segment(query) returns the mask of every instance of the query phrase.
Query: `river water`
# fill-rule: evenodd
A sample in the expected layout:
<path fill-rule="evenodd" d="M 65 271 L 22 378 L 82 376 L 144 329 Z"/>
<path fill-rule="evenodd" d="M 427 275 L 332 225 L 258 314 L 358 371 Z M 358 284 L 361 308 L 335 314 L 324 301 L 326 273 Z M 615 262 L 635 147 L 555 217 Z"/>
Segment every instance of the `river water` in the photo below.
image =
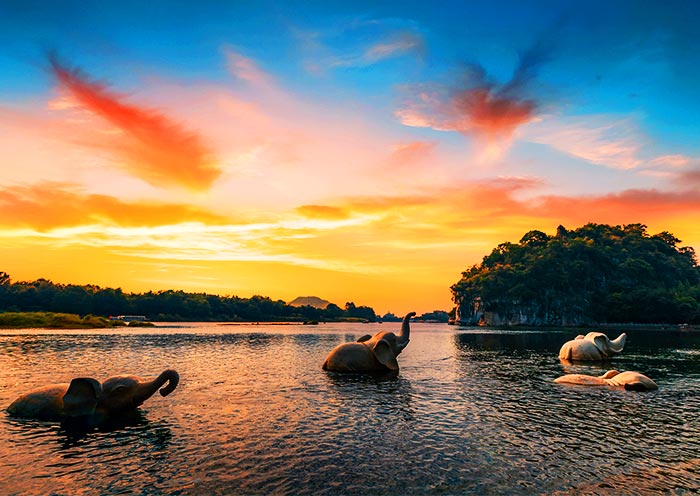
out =
<path fill-rule="evenodd" d="M 398 330 L 400 324 L 224 325 L 208 324 L 159 324 L 157 328 L 83 331 L 0 330 L 0 408 L 5 409 L 18 395 L 34 387 L 79 376 L 106 377 L 124 372 L 152 378 L 166 368 L 177 369 L 182 379 L 176 391 L 164 398 L 156 394 L 131 418 L 108 428 L 88 432 L 67 430 L 55 423 L 16 420 L 0 413 L 0 495 L 162 494 L 183 495 L 392 495 L 537 494 L 694 494 L 700 490 L 700 333 L 674 331 L 629 331 L 625 351 L 612 362 L 616 370 L 639 370 L 659 383 L 658 391 L 644 393 L 608 388 L 559 385 L 551 381 L 566 371 L 557 358 L 558 348 L 578 331 L 517 331 L 458 328 L 440 324 L 412 324 L 411 342 L 399 358 L 399 377 L 339 376 L 320 370 L 325 356 L 335 345 L 380 330 Z M 600 365 L 575 365 L 566 372 L 600 374 L 607 369 Z"/>

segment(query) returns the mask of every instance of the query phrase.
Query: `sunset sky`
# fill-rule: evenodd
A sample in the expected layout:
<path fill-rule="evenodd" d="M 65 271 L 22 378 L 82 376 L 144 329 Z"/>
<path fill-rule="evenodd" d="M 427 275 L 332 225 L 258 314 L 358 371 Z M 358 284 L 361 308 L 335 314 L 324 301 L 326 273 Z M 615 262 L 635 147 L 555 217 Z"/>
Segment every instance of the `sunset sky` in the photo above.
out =
<path fill-rule="evenodd" d="M 700 253 L 700 5 L 694 1 L 604 1 L 310 2 L 0 1 L 0 268 L 18 282 L 44 277 L 57 283 L 94 284 L 136 292 L 170 289 L 247 297 L 257 294 L 287 301 L 312 294 L 344 306 L 345 302 L 371 306 L 380 314 L 452 309 L 450 285 L 502 241 L 516 242 L 532 228 L 554 235 L 558 224 L 572 230 L 586 223 L 647 224 L 650 235 L 667 229 Z"/>

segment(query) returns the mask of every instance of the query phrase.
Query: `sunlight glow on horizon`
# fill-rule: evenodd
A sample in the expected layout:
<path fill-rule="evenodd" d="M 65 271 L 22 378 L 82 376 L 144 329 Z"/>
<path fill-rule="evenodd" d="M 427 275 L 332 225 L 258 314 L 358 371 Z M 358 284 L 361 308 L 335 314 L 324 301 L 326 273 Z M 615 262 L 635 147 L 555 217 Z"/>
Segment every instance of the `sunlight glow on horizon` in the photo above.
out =
<path fill-rule="evenodd" d="M 646 224 L 651 235 L 666 229 L 700 253 L 700 127 L 692 118 L 700 109 L 693 90 L 700 81 L 700 43 L 685 23 L 691 14 L 646 4 L 635 19 L 617 22 L 625 7 L 597 3 L 575 6 L 559 5 L 531 25 L 501 24 L 520 3 L 503 0 L 501 7 L 449 5 L 448 12 L 427 16 L 424 7 L 389 3 L 368 8 L 347 3 L 336 17 L 311 4 L 292 9 L 276 3 L 265 27 L 251 22 L 251 14 L 265 9 L 255 5 L 238 17 L 220 16 L 215 2 L 188 7 L 210 13 L 184 31 L 166 19 L 160 32 L 135 7 L 115 6 L 111 21 L 95 5 L 64 20 L 78 34 L 68 41 L 39 15 L 8 9 L 19 30 L 0 35 L 12 56 L 0 61 L 8 80 L 0 83 L 0 146 L 5 164 L 0 170 L 0 268 L 15 280 L 47 278 L 55 282 L 121 287 L 129 291 L 176 289 L 288 299 L 313 294 L 342 306 L 347 300 L 398 314 L 452 309 L 449 287 L 501 242 L 517 242 L 529 229 L 554 234 L 559 224 L 571 230 L 586 223 Z M 580 39 L 585 23 L 598 23 L 602 39 Z M 47 19 L 61 12 L 61 1 L 44 6 Z M 118 24 L 129 18 L 134 33 L 124 35 Z M 667 35 L 649 39 L 651 28 Z M 84 29 L 86 19 L 97 24 L 94 30 Z M 55 49 L 47 54 L 40 52 L 47 43 Z"/>

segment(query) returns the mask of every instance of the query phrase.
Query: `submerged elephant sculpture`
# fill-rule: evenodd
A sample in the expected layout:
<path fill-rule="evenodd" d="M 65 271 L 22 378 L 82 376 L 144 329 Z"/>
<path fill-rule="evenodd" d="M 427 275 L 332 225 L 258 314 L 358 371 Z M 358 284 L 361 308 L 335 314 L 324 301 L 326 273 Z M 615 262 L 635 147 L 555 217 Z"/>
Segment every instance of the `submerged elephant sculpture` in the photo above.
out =
<path fill-rule="evenodd" d="M 46 420 L 89 419 L 90 423 L 97 424 L 115 416 L 124 415 L 134 410 L 143 403 L 159 389 L 162 396 L 167 396 L 178 386 L 179 374 L 173 370 L 165 370 L 153 381 L 144 381 L 137 376 L 129 375 L 114 376 L 101 383 L 92 378 L 75 378 L 69 383 L 48 385 L 34 390 L 16 399 L 7 409 L 9 414 L 16 417 Z"/>
<path fill-rule="evenodd" d="M 610 340 L 605 334 L 598 332 L 590 332 L 584 336 L 580 335 L 564 344 L 560 350 L 559 354 L 559 358 L 563 360 L 574 361 L 599 361 L 606 360 L 623 350 L 626 340 L 626 334 L 622 333 L 616 340 Z"/>
<path fill-rule="evenodd" d="M 627 390 L 642 391 L 654 390 L 658 388 L 657 384 L 653 380 L 642 374 L 634 371 L 619 372 L 615 370 L 610 370 L 599 377 L 582 374 L 571 374 L 565 375 L 554 380 L 554 382 L 559 383 L 583 385 L 623 387 Z"/>
<path fill-rule="evenodd" d="M 392 332 L 386 331 L 379 332 L 373 336 L 369 335 L 363 336 L 354 342 L 340 344 L 330 352 L 323 365 L 323 370 L 339 372 L 397 372 L 399 368 L 396 358 L 409 343 L 410 331 L 409 320 L 417 313 L 411 312 L 404 317 L 400 333 L 398 336 Z"/>

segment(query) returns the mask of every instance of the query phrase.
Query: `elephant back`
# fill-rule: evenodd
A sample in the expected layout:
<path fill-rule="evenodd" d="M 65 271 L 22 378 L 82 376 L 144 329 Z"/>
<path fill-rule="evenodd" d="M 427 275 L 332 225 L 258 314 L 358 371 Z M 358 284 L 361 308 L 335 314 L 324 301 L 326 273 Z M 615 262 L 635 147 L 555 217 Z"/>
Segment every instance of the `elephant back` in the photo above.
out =
<path fill-rule="evenodd" d="M 63 415 L 63 397 L 70 384 L 65 384 L 56 384 L 42 387 L 21 396 L 11 403 L 7 410 L 8 414 L 15 417 L 24 418 L 32 418 L 40 420 L 55 420 L 60 419 Z"/>
<path fill-rule="evenodd" d="M 376 368 L 376 360 L 372 348 L 365 343 L 352 342 L 350 343 L 344 343 L 337 346 L 331 351 L 323 365 L 323 370 L 342 372 L 364 372 Z"/>
<path fill-rule="evenodd" d="M 639 390 L 653 390 L 658 388 L 658 385 L 650 378 L 638 372 L 630 371 L 625 371 L 607 380 L 612 385 L 619 386 L 623 386 L 628 389 Z"/>
<path fill-rule="evenodd" d="M 576 361 L 577 360 L 603 360 L 605 357 L 595 345 L 594 343 L 586 339 L 575 339 L 565 343 L 560 350 L 559 357 L 560 359 Z"/>

